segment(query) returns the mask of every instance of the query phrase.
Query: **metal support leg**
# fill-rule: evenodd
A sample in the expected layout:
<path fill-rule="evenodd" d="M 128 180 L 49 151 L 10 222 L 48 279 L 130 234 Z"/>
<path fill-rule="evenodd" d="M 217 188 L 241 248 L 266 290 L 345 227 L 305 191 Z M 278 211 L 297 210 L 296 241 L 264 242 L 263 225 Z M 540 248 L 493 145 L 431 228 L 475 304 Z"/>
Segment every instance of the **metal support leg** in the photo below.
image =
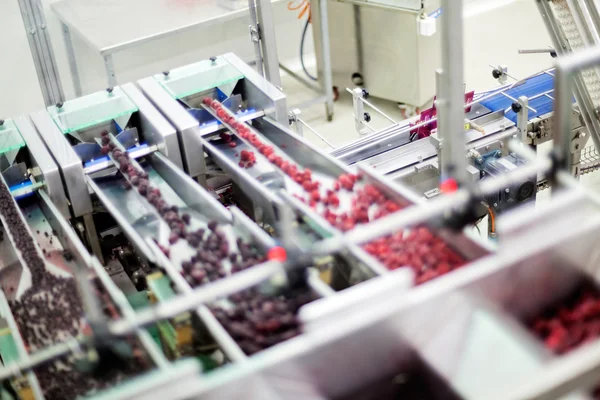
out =
<path fill-rule="evenodd" d="M 255 56 L 256 62 L 256 68 L 258 73 L 262 76 L 264 76 L 263 63 L 261 51 L 260 37 L 260 33 L 257 16 L 256 5 L 254 0 L 248 0 L 251 24 L 249 28 L 250 32 L 251 41 L 254 47 Z"/>
<path fill-rule="evenodd" d="M 107 78 L 108 86 L 109 87 L 111 88 L 116 86 L 117 84 L 116 76 L 115 71 L 112 54 L 109 54 L 104 56 L 105 65 L 107 74 Z"/>
<path fill-rule="evenodd" d="M 323 82 L 322 83 L 326 98 L 326 108 L 327 120 L 330 121 L 333 119 L 334 109 L 333 79 L 332 74 L 331 55 L 330 48 L 328 18 L 328 0 L 320 0 L 319 3 L 320 23 L 320 27 L 322 44 L 321 48 L 322 54 L 321 56 L 323 64 L 322 69 Z"/>
<path fill-rule="evenodd" d="M 260 36 L 261 42 L 262 58 L 265 72 L 265 76 L 269 82 L 278 87 L 282 87 L 279 67 L 275 32 L 272 11 L 271 0 L 255 0 L 256 6 L 256 11 L 258 22 Z"/>
<path fill-rule="evenodd" d="M 357 58 L 358 72 L 364 76 L 364 55 L 362 39 L 362 28 L 361 11 L 360 6 L 355 4 L 353 7 L 353 11 L 355 26 L 355 36 L 357 52 Z M 362 85 L 365 85 L 364 81 Z"/>
<path fill-rule="evenodd" d="M 442 71 L 437 70 L 438 94 L 437 104 L 438 112 L 438 130 L 443 138 L 442 153 L 442 181 L 453 177 L 461 186 L 468 183 L 466 168 L 464 121 L 463 37 L 462 1 L 442 0 L 442 7 L 444 11 L 441 36 L 442 42 Z"/>
<path fill-rule="evenodd" d="M 104 260 L 95 225 L 92 214 L 91 213 L 83 215 L 84 227 L 85 225 L 86 238 L 91 248 L 94 255 L 104 264 Z"/>
<path fill-rule="evenodd" d="M 62 24 L 63 36 L 67 53 L 72 80 L 75 94 L 76 98 L 82 96 L 82 89 L 80 77 L 79 73 L 75 54 L 71 36 L 69 28 L 66 24 Z"/>
<path fill-rule="evenodd" d="M 528 112 L 529 114 L 528 105 L 528 99 L 525 95 L 518 98 L 518 103 L 520 107 L 517 116 L 517 127 L 519 134 L 520 139 L 522 143 L 526 143 L 529 141 L 527 129 L 528 121 Z"/>
<path fill-rule="evenodd" d="M 49 106 L 64 100 L 64 95 L 50 38 L 47 31 L 47 27 L 42 5 L 40 0 L 19 0 L 19 4 L 30 48 L 45 104 Z"/>

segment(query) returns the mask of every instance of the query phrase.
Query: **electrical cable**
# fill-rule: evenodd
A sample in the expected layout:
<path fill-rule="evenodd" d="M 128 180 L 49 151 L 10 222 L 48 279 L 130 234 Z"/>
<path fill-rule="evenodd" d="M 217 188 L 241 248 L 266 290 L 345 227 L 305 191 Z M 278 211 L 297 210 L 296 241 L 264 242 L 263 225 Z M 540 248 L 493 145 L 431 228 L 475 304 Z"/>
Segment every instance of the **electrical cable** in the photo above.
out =
<path fill-rule="evenodd" d="M 310 74 L 305 65 L 304 60 L 304 44 L 307 32 L 308 27 L 310 23 L 310 18 L 308 18 L 306 22 L 302 33 L 300 45 L 300 60 L 302 68 L 304 72 L 311 80 L 315 81 L 319 80 L 317 78 Z"/>

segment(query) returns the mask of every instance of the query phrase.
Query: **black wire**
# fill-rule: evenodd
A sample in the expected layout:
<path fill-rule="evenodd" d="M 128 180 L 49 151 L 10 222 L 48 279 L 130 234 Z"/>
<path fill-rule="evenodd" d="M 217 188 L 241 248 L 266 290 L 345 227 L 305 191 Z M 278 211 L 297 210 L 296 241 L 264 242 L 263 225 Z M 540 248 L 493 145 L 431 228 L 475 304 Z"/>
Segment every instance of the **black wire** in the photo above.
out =
<path fill-rule="evenodd" d="M 300 47 L 300 60 L 302 67 L 302 68 L 305 73 L 311 80 L 315 81 L 319 80 L 318 79 L 310 74 L 307 69 L 304 63 L 304 44 L 309 24 L 309 20 L 308 18 L 305 24 L 301 38 Z"/>

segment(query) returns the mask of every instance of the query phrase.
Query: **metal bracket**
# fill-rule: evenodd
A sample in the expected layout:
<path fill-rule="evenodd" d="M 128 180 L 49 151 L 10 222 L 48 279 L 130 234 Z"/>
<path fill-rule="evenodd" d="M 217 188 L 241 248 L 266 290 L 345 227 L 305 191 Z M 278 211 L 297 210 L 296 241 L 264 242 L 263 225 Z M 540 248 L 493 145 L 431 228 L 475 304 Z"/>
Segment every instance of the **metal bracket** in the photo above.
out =
<path fill-rule="evenodd" d="M 290 110 L 289 114 L 289 118 L 290 124 L 294 123 L 294 126 L 295 130 L 298 135 L 298 136 L 303 137 L 303 130 L 302 123 L 299 117 L 301 114 L 301 110 L 297 108 Z"/>
<path fill-rule="evenodd" d="M 530 141 L 528 137 L 528 120 L 529 108 L 528 110 L 529 101 L 526 96 L 521 96 L 518 98 L 518 102 L 513 104 L 513 111 L 517 112 L 517 127 L 519 134 L 520 139 L 523 143 L 527 143 Z"/>
<path fill-rule="evenodd" d="M 364 104 L 362 100 L 363 96 L 363 88 L 356 88 L 351 90 L 352 97 L 353 101 L 354 117 L 355 121 L 355 128 L 357 132 L 361 137 L 369 133 L 368 129 L 366 127 L 365 122 L 364 116 L 365 118 Z"/>
<path fill-rule="evenodd" d="M 508 76 L 508 67 L 505 65 L 497 65 L 492 72 L 493 77 L 498 80 L 498 82 L 502 85 L 506 84 Z"/>
<path fill-rule="evenodd" d="M 260 29 L 258 25 L 249 25 L 250 36 L 253 43 L 259 43 L 261 38 L 260 31 Z"/>

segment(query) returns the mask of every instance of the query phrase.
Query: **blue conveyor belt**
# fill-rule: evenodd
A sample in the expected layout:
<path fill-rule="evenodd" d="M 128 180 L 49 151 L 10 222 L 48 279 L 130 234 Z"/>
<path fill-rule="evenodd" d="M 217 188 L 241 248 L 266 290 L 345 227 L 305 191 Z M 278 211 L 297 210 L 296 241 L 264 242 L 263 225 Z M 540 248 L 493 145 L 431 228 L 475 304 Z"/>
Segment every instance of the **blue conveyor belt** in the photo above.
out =
<path fill-rule="evenodd" d="M 526 82 L 506 91 L 507 94 L 516 99 L 523 95 L 530 98 L 553 89 L 554 87 L 554 77 L 545 73 L 529 78 Z M 538 112 L 529 111 L 529 119 L 549 113 L 553 110 L 553 101 L 546 96 L 542 96 L 529 101 L 529 106 Z M 494 112 L 499 110 L 503 110 L 510 107 L 513 101 L 502 94 L 497 95 L 480 103 Z M 517 115 L 510 109 L 505 116 L 512 121 L 516 123 Z M 554 97 L 552 92 L 550 96 Z"/>

